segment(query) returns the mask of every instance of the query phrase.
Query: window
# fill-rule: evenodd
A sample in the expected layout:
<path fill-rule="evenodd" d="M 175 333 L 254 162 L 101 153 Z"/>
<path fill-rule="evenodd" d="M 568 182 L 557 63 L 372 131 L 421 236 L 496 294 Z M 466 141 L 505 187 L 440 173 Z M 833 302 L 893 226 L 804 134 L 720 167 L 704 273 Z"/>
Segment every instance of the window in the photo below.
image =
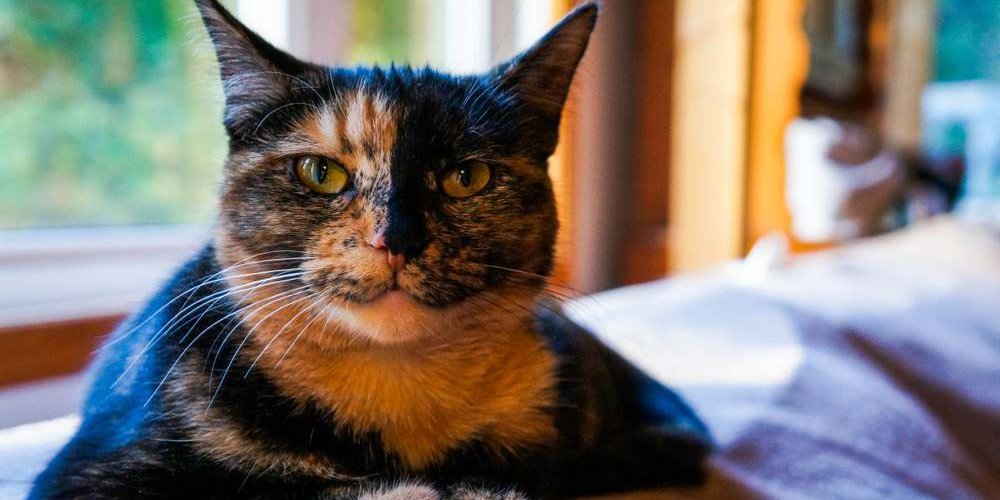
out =
<path fill-rule="evenodd" d="M 223 152 L 223 133 L 217 124 L 220 110 L 204 68 L 209 67 L 210 56 L 189 41 L 189 27 L 176 21 L 190 15 L 191 3 L 175 1 L 74 1 L 42 0 L 29 2 L 5 1 L 0 6 L 0 106 L 5 110 L 0 126 L 0 228 L 202 222 L 209 217 L 217 178 L 216 169 Z"/>
<path fill-rule="evenodd" d="M 929 154 L 939 158 L 962 158 L 965 173 L 959 210 L 971 219 L 1000 220 L 1000 12 L 994 0 L 942 0 L 938 5 L 934 69 L 928 88 L 924 91 L 922 104 L 924 145 Z"/>

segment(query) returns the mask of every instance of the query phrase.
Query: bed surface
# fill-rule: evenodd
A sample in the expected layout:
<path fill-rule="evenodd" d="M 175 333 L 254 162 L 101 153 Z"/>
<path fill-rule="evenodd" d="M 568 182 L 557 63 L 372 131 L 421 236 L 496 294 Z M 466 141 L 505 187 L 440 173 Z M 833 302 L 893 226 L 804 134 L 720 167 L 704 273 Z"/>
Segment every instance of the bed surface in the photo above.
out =
<path fill-rule="evenodd" d="M 738 263 L 709 272 L 605 292 L 573 303 L 570 312 L 639 365 L 683 393 L 711 427 L 720 448 L 712 460 L 709 482 L 699 489 L 634 493 L 620 498 L 639 499 L 707 498 L 712 499 L 780 498 L 793 499 L 957 499 L 1000 498 L 1000 234 L 941 219 L 901 233 L 801 259 L 767 274 Z M 78 419 L 71 417 L 0 431 L 0 498 L 23 498 L 31 479 L 75 428 Z"/>

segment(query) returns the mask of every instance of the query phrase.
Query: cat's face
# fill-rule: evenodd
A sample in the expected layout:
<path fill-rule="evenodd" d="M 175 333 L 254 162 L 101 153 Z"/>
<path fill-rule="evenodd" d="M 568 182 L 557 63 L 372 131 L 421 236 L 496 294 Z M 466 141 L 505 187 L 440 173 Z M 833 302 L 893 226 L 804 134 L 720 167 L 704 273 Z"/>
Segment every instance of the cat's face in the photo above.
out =
<path fill-rule="evenodd" d="M 557 141 L 559 115 L 576 65 L 582 55 L 597 12 L 592 8 L 578 10 L 531 50 L 486 75 L 454 77 L 427 69 L 332 69 L 301 62 L 269 46 L 211 1 L 198 2 L 216 47 L 226 91 L 226 127 L 230 137 L 217 232 L 217 252 L 224 267 L 256 262 L 255 268 L 295 277 L 268 293 L 308 298 L 347 328 L 379 342 L 395 343 L 445 329 L 459 316 L 481 308 L 528 307 L 551 269 L 557 225 L 553 193 L 545 165 Z"/>

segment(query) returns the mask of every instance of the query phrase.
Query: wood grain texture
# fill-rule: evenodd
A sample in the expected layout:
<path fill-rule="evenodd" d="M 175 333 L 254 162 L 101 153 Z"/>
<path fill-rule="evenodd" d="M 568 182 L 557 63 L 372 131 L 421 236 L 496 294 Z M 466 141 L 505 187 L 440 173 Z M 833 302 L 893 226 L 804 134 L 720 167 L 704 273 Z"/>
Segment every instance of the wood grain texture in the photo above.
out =
<path fill-rule="evenodd" d="M 728 0 L 713 2 L 697 0 L 678 0 L 676 14 L 670 186 L 669 192 L 670 236 L 669 262 L 671 271 L 684 271 L 702 268 L 740 256 L 743 247 L 745 218 L 744 201 L 746 166 L 752 0 Z"/>
<path fill-rule="evenodd" d="M 85 367 L 102 337 L 112 331 L 121 320 L 123 316 L 103 316 L 98 317 L 0 329 L 0 387 L 62 375 L 76 373 Z"/>
<path fill-rule="evenodd" d="M 559 230 L 555 246 L 556 254 L 552 278 L 556 283 L 564 285 L 574 285 L 576 281 L 573 267 L 575 234 L 574 215 L 575 177 L 573 173 L 574 154 L 576 139 L 575 113 L 578 90 L 584 83 L 578 78 L 571 89 L 564 110 L 559 133 L 560 141 L 555 152 L 549 160 L 549 171 L 555 194 L 559 225 Z M 552 23 L 556 22 L 573 8 L 576 2 L 569 0 L 550 0 L 554 5 Z M 588 59 L 586 55 L 580 65 L 586 65 Z"/>
<path fill-rule="evenodd" d="M 808 70 L 809 60 L 809 46 L 802 25 L 806 0 L 787 0 L 774 2 L 757 2 L 753 14 L 753 35 L 751 65 L 747 171 L 746 232 L 743 247 L 748 250 L 760 237 L 772 232 L 790 233 L 791 221 L 785 197 L 784 131 L 787 126 L 799 113 L 799 95 Z"/>
<path fill-rule="evenodd" d="M 661 278 L 667 273 L 668 237 L 668 203 L 671 125 L 672 62 L 675 1 L 637 2 L 635 20 L 635 79 L 634 148 L 629 189 L 631 202 L 629 221 L 621 250 L 623 259 L 618 280 L 624 285 Z"/>

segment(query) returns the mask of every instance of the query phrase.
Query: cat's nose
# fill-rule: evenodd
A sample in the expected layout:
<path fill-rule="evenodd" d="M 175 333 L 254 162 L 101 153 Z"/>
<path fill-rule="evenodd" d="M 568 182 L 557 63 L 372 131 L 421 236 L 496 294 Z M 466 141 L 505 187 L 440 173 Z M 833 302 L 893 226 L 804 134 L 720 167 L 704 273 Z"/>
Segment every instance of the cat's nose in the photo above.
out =
<path fill-rule="evenodd" d="M 369 239 L 369 245 L 376 249 L 385 251 L 387 262 L 390 268 L 397 274 L 400 272 L 405 265 L 406 260 L 404 254 L 400 253 L 395 253 L 387 247 L 384 232 L 379 231 Z"/>

